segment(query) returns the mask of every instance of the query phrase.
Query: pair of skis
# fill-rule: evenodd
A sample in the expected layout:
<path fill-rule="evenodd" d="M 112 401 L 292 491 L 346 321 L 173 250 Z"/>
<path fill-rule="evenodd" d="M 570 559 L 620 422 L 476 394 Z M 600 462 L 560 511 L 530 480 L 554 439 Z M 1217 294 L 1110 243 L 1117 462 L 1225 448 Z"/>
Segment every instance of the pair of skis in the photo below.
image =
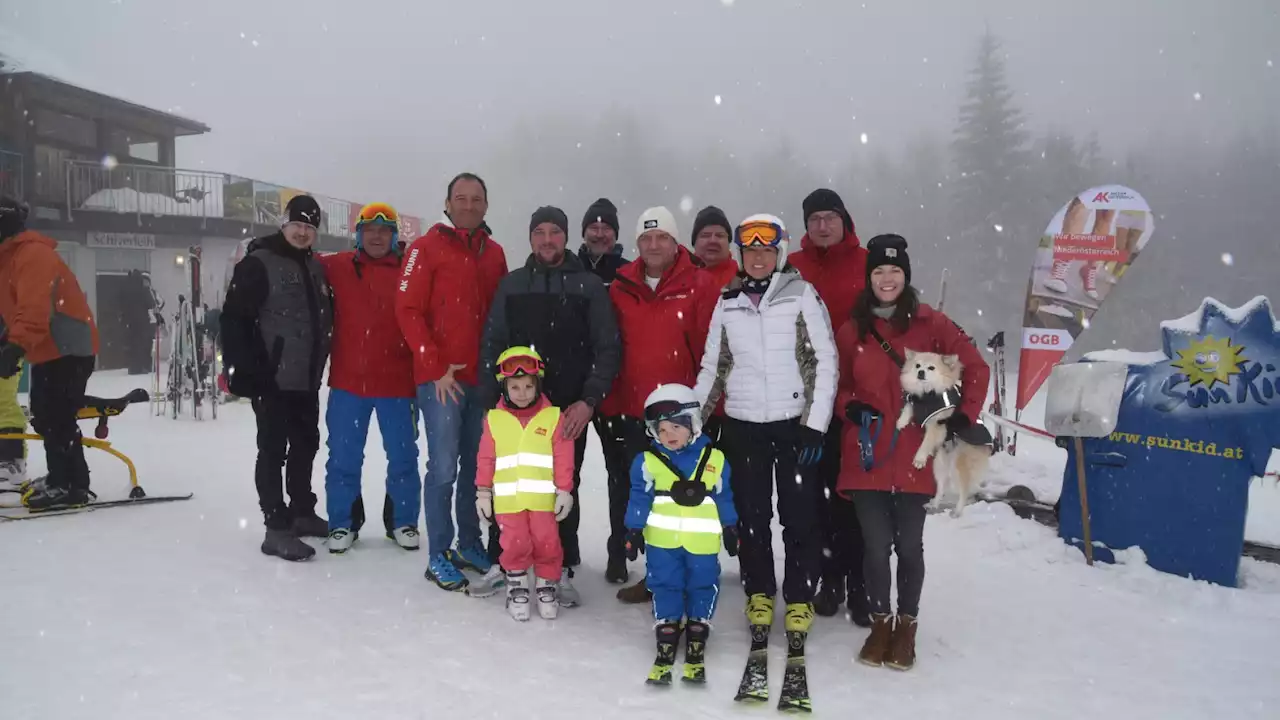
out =
<path fill-rule="evenodd" d="M 813 712 L 808 688 L 805 655 L 807 632 L 795 631 L 786 631 L 788 648 L 786 664 L 777 709 L 786 712 Z M 769 698 L 768 675 L 768 646 L 770 626 L 754 625 L 750 627 L 751 645 L 743 675 L 735 698 L 737 702 L 757 704 L 767 703 Z"/>
<path fill-rule="evenodd" d="M 100 501 L 93 501 L 81 506 L 39 511 L 33 511 L 21 506 L 0 505 L 0 522 L 26 520 L 76 514 L 104 509 L 135 506 L 188 500 L 192 498 L 193 494 L 189 493 L 184 495 L 160 496 L 150 496 L 118 500 Z"/>

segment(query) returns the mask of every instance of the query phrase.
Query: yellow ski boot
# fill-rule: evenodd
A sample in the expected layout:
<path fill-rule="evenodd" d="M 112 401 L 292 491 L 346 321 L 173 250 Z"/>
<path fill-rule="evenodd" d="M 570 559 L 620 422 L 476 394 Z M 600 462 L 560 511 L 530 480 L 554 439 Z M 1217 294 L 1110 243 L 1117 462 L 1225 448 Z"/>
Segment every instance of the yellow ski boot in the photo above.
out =
<path fill-rule="evenodd" d="M 796 632 L 807 633 L 811 626 L 814 615 L 814 609 L 812 603 L 790 603 L 786 606 L 785 623 L 785 631 L 790 632 Z"/>
<path fill-rule="evenodd" d="M 750 625 L 755 626 L 771 627 L 774 619 L 774 599 L 761 593 L 750 595 L 746 607 L 746 614 Z"/>

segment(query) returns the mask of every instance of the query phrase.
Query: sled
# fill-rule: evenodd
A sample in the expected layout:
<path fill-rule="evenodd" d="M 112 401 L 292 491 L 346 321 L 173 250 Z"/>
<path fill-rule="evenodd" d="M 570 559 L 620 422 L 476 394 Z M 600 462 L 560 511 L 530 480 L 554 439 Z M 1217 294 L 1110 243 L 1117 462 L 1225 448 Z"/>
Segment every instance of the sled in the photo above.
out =
<path fill-rule="evenodd" d="M 145 389 L 135 389 L 124 396 L 117 398 L 101 398 L 93 396 L 85 396 L 85 403 L 76 415 L 78 420 L 98 419 L 93 438 L 81 437 L 81 444 L 87 447 L 101 450 L 121 460 L 126 466 L 129 472 L 130 486 L 129 498 L 134 500 L 147 497 L 145 492 L 138 482 L 136 467 L 130 458 L 114 448 L 110 442 L 106 440 L 109 434 L 108 419 L 120 414 L 131 404 L 150 402 L 150 394 Z M 43 441 L 44 437 L 33 433 L 0 433 L 0 439 Z"/>

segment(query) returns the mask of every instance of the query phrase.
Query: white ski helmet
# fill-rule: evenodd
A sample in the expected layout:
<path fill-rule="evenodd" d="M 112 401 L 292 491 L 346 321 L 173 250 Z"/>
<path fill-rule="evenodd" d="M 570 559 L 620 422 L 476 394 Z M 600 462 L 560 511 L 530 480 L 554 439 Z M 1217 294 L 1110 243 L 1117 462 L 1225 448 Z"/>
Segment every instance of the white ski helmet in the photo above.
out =
<path fill-rule="evenodd" d="M 665 384 L 658 387 L 647 396 L 645 403 L 645 423 L 651 437 L 658 438 L 658 424 L 664 420 L 670 420 L 679 416 L 686 416 L 691 420 L 692 440 L 696 440 L 702 433 L 702 421 L 699 403 L 692 389 L 682 384 Z"/>
<path fill-rule="evenodd" d="M 751 245 L 761 245 L 774 248 L 778 251 L 775 271 L 780 271 L 785 267 L 789 248 L 790 239 L 782 220 L 774 215 L 766 214 L 756 214 L 748 217 L 738 224 L 734 232 L 733 245 L 735 256 L 740 268 L 746 267 L 743 261 L 743 247 Z"/>

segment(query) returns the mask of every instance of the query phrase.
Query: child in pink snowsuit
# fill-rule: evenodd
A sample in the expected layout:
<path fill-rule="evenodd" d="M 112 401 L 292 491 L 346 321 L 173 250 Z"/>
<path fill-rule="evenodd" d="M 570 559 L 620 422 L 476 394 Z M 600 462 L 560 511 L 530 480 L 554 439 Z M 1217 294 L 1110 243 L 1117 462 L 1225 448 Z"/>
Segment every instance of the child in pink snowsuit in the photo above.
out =
<path fill-rule="evenodd" d="M 485 417 L 477 462 L 477 508 L 482 518 L 498 522 L 502 552 L 499 561 L 507 582 L 506 608 L 515 620 L 524 621 L 530 617 L 530 566 L 534 571 L 539 614 L 545 619 L 555 619 L 559 608 L 558 585 L 564 556 L 556 523 L 567 516 L 573 504 L 574 441 L 564 436 L 560 423 L 560 411 L 541 393 L 542 359 L 532 348 L 514 346 L 498 357 L 498 377 L 502 385 L 502 399 Z"/>

